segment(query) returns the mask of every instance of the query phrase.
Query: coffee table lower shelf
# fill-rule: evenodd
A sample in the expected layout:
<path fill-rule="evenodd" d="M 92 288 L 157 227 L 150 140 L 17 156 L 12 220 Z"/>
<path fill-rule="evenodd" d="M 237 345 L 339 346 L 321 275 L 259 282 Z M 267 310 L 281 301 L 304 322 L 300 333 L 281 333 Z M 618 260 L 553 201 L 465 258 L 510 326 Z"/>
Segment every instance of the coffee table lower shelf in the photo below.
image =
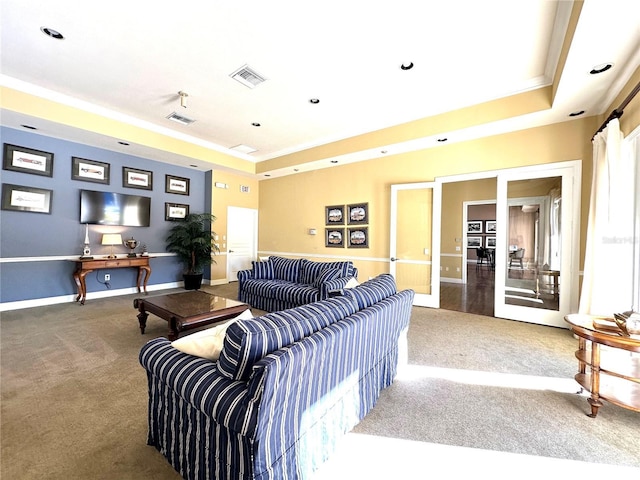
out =
<path fill-rule="evenodd" d="M 138 309 L 138 318 L 141 334 L 145 333 L 147 319 L 150 312 L 168 322 L 169 328 L 167 338 L 172 341 L 178 338 L 180 333 L 232 318 L 250 308 L 248 304 L 203 292 L 198 290 L 143 298 L 135 298 L 134 303 L 134 308 Z"/>

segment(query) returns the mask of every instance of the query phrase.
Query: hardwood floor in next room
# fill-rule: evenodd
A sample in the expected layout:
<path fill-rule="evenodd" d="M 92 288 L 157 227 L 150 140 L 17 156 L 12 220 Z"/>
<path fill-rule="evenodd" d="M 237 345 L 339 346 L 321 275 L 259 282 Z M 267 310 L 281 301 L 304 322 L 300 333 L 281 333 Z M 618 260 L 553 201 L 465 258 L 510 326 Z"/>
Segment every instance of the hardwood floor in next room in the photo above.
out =
<path fill-rule="evenodd" d="M 476 268 L 476 264 L 470 264 L 467 268 L 467 284 L 462 284 L 441 282 L 440 291 L 440 308 L 450 310 L 489 316 L 494 316 L 494 310 L 495 272 L 490 268 L 483 266 Z"/>

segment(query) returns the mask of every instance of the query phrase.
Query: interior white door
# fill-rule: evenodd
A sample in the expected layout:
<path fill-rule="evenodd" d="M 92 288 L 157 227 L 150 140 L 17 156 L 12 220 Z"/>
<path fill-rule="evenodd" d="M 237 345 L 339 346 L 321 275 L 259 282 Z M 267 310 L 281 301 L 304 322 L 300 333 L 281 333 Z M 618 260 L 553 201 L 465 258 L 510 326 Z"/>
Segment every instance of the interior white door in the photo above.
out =
<path fill-rule="evenodd" d="M 498 228 L 496 243 L 495 298 L 495 316 L 505 318 L 558 327 L 566 327 L 564 316 L 577 310 L 578 290 L 580 179 L 581 172 L 579 162 L 566 162 L 532 170 L 527 168 L 510 170 L 498 174 L 496 219 Z"/>
<path fill-rule="evenodd" d="M 237 281 L 237 271 L 251 268 L 251 261 L 256 260 L 257 254 L 257 245 L 258 211 L 253 209 L 229 206 L 227 213 L 227 278 L 228 282 Z"/>
<path fill-rule="evenodd" d="M 440 294 L 440 230 L 441 208 L 441 184 L 437 182 L 427 182 L 423 183 L 391 185 L 390 232 L 390 272 L 395 278 L 398 290 L 410 288 L 416 292 L 414 305 L 439 308 Z"/>

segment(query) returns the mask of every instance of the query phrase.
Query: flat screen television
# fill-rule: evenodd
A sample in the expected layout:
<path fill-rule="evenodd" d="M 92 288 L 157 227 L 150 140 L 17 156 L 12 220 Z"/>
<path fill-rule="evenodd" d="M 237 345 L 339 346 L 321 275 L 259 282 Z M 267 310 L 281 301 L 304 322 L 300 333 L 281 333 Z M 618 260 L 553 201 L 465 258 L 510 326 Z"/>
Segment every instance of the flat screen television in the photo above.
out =
<path fill-rule="evenodd" d="M 148 197 L 108 192 L 85 190 L 80 190 L 80 222 L 88 224 L 129 226 L 135 226 L 146 227 L 150 226 L 150 209 L 151 199 Z"/>

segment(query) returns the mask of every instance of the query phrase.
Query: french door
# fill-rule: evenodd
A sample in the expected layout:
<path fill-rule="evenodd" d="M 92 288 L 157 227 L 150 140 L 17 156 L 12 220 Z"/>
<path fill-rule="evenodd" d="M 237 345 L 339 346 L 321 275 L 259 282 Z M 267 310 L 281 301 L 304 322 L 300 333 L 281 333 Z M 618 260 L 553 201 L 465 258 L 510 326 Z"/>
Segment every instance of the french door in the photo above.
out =
<path fill-rule="evenodd" d="M 441 209 L 441 184 L 436 182 L 401 184 L 391 186 L 390 231 L 390 272 L 395 278 L 398 290 L 411 289 L 416 292 L 414 305 L 439 308 L 440 284 L 440 231 Z"/>
<path fill-rule="evenodd" d="M 565 327 L 564 316 L 577 310 L 578 287 L 580 198 L 580 184 L 581 172 L 579 162 L 565 162 L 536 169 L 526 168 L 508 170 L 498 173 L 496 217 L 497 222 L 495 276 L 495 317 L 505 318 L 552 326 Z"/>

